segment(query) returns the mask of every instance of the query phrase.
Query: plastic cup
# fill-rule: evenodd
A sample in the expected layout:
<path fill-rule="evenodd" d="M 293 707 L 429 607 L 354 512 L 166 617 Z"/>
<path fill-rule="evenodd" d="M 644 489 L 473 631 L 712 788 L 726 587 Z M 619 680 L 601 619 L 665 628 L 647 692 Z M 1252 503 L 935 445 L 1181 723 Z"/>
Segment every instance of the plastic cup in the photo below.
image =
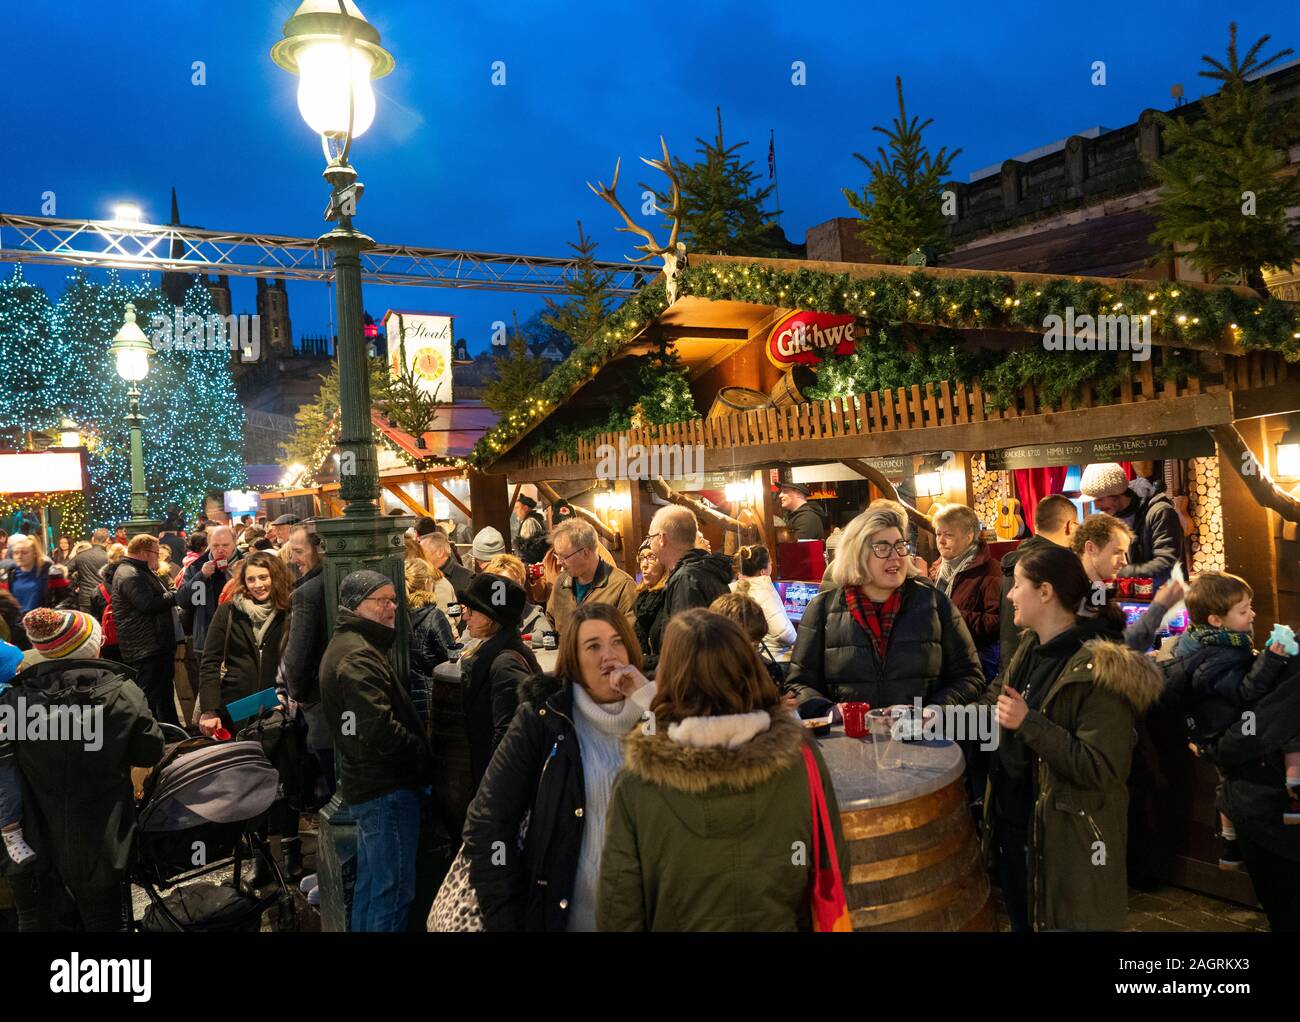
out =
<path fill-rule="evenodd" d="M 844 726 L 845 735 L 852 738 L 862 739 L 868 737 L 869 733 L 867 721 L 867 715 L 870 710 L 870 704 L 863 702 L 847 702 L 840 705 Z"/>

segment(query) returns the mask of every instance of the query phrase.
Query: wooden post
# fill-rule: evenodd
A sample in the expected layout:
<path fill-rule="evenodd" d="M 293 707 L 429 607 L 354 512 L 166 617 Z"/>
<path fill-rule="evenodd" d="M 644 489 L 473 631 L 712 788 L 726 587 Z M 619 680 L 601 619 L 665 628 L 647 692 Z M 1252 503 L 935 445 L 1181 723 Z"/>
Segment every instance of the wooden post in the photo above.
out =
<path fill-rule="evenodd" d="M 472 532 L 476 535 L 482 529 L 488 526 L 494 527 L 508 540 L 510 534 L 509 517 L 511 510 L 508 500 L 507 477 L 503 474 L 487 474 L 470 467 L 467 472 L 470 489 L 470 502 L 472 513 Z"/>
<path fill-rule="evenodd" d="M 623 555 L 624 570 L 635 579 L 639 568 L 638 562 L 640 546 L 648 530 L 645 518 L 649 504 L 645 490 L 639 480 L 619 480 L 616 484 L 616 490 L 621 496 L 626 494 L 630 499 L 629 509 L 623 512 L 622 525 Z"/>
<path fill-rule="evenodd" d="M 773 493 L 768 469 L 760 469 L 759 474 L 761 493 L 758 507 L 763 527 L 763 536 L 770 555 L 772 564 L 779 567 L 777 555 L 777 533 L 774 523 L 775 516 L 781 512 L 777 494 Z"/>

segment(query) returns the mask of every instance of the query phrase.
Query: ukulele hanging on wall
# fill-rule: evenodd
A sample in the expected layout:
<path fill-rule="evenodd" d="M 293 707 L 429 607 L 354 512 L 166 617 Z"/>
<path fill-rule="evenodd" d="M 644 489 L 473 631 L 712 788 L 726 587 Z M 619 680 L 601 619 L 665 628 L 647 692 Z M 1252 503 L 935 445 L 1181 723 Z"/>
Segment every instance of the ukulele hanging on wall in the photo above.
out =
<path fill-rule="evenodd" d="M 1012 496 L 1011 489 L 1010 472 L 1003 472 L 1000 487 L 1002 491 L 994 530 L 999 540 L 1008 541 L 1018 539 L 1025 531 L 1025 523 L 1021 513 L 1022 509 L 1019 501 Z"/>

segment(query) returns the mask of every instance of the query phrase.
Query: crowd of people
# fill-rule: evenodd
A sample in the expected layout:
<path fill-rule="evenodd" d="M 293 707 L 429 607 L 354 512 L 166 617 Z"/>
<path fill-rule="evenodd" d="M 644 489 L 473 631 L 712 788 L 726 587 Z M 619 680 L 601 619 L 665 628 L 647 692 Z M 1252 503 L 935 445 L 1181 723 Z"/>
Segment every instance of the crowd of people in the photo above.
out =
<path fill-rule="evenodd" d="M 339 786 L 358 823 L 352 930 L 463 929 L 512 930 L 774 930 L 811 928 L 810 860 L 789 853 L 823 842 L 823 858 L 851 868 L 830 774 L 802 721 L 853 702 L 884 708 L 971 706 L 997 720 L 1001 737 L 992 752 L 965 748 L 971 810 L 1014 929 L 1113 929 L 1124 923 L 1131 776 L 1142 716 L 1164 699 L 1186 711 L 1191 751 L 1217 767 L 1223 866 L 1248 869 L 1274 930 L 1300 930 L 1300 697 L 1286 643 L 1253 650 L 1251 590 L 1239 577 L 1206 571 L 1184 585 L 1172 577 L 1183 552 L 1163 494 L 1136 495 L 1119 465 L 1086 469 L 1083 484 L 1102 509 L 1082 520 L 1065 496 L 1038 501 L 1032 535 L 999 560 L 972 508 L 946 504 L 929 515 L 938 556 L 930 565 L 916 556 L 907 507 L 875 500 L 837 532 L 821 589 L 794 626 L 776 589 L 768 547 L 740 546 L 733 556 L 711 551 L 691 508 L 670 504 L 655 511 L 633 577 L 619 567 L 590 518 L 563 500 L 544 508 L 525 495 L 513 505 L 509 535 L 488 526 L 471 535 L 423 517 L 406 533 L 403 572 L 354 571 L 340 580 L 336 606 L 327 606 L 325 553 L 312 526 L 286 515 L 268 524 L 206 522 L 118 542 L 103 529 L 47 558 L 32 536 L 9 537 L 0 566 L 0 699 L 58 697 L 71 685 L 103 692 L 115 739 L 70 767 L 36 744 L 0 740 L 0 864 L 27 930 L 50 924 L 52 884 L 61 881 L 88 929 L 120 929 L 109 891 L 122 885 L 130 843 L 130 771 L 162 756 L 161 723 L 224 740 L 241 725 L 229 708 L 265 691 L 303 729 L 312 782 L 297 810 L 318 809 Z M 442 752 L 436 689 L 452 672 L 470 796 L 463 825 L 434 788 Z M 792 483 L 780 501 L 792 536 L 824 535 L 826 514 Z M 304 871 L 295 810 L 280 831 L 283 869 L 317 900 L 320 887 Z M 1130 624 L 1118 608 L 1116 578 L 1154 578 L 1150 610 Z M 1184 602 L 1192 626 L 1157 659 L 1154 648 L 1166 614 Z M 112 832 L 63 848 L 59 824 L 72 814 Z M 437 839 L 447 852 L 432 878 L 422 848 Z M 830 833 L 816 827 L 812 807 L 825 801 Z M 66 791 L 64 769 L 95 782 Z M 408 657 L 392 657 L 401 627 Z"/>

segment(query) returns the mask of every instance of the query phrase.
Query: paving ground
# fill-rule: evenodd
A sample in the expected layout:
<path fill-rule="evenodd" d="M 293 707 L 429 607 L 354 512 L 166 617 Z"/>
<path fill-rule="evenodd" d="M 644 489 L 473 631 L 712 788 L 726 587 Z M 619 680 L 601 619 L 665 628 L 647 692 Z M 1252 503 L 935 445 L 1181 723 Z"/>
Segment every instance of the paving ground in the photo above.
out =
<path fill-rule="evenodd" d="M 1130 932 L 1166 932 L 1189 931 L 1212 932 L 1268 932 L 1268 921 L 1261 911 L 1178 887 L 1164 886 L 1151 891 L 1130 890 L 1128 919 L 1122 930 Z M 1010 925 L 1004 909 L 1000 891 L 994 888 L 993 895 L 999 930 L 1010 931 Z"/>

